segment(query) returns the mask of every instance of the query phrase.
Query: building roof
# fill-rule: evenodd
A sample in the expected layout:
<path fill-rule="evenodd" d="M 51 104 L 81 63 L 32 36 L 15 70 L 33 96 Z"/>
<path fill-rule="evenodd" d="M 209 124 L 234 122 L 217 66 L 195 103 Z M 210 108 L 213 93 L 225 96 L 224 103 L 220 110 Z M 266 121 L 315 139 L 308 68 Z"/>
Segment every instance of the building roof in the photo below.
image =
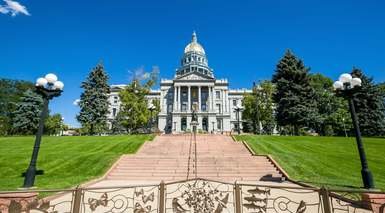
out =
<path fill-rule="evenodd" d="M 192 35 L 192 39 L 190 43 L 185 47 L 184 52 L 185 54 L 191 52 L 195 52 L 200 53 L 204 55 L 205 54 L 205 50 L 204 49 L 197 41 L 197 36 L 195 32 L 195 30 Z"/>

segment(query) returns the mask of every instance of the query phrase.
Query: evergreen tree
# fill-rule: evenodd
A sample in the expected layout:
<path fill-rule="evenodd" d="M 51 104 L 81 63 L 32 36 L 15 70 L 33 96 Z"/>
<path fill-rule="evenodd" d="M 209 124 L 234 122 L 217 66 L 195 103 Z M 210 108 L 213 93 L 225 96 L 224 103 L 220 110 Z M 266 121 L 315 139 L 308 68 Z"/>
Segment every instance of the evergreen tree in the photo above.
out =
<path fill-rule="evenodd" d="M 13 117 L 13 112 L 16 110 L 17 104 L 22 98 L 24 93 L 29 89 L 33 89 L 34 87 L 33 83 L 26 81 L 19 80 L 1 79 L 0 77 L 0 131 L 0 135 L 8 135 L 12 134 L 13 130 L 13 123 L 12 125 Z"/>
<path fill-rule="evenodd" d="M 310 127 L 315 128 L 319 120 L 317 109 L 317 107 L 314 96 L 315 96 L 314 91 L 310 84 L 309 69 L 304 66 L 303 62 L 299 59 L 289 50 L 288 50 L 277 65 L 275 73 L 273 76 L 272 82 L 276 84 L 276 91 L 273 97 L 276 104 L 276 118 L 278 126 L 289 126 L 292 131 L 295 135 L 299 135 L 301 127 Z"/>
<path fill-rule="evenodd" d="M 102 133 L 106 128 L 107 124 L 108 104 L 109 104 L 108 100 L 109 92 L 108 77 L 106 73 L 102 64 L 98 64 L 90 73 L 86 80 L 82 83 L 81 87 L 84 91 L 81 95 L 79 104 L 80 108 L 80 112 L 77 116 L 77 120 L 81 123 L 83 128 L 87 130 L 88 134 L 92 135 L 96 133 Z"/>
<path fill-rule="evenodd" d="M 354 101 L 355 107 L 357 114 L 360 128 L 362 135 L 367 136 L 381 136 L 385 135 L 385 116 L 384 95 L 381 89 L 381 86 L 373 83 L 373 79 L 368 77 L 359 69 L 353 67 L 352 76 L 355 77 L 361 78 L 362 82 L 362 85 L 354 95 Z"/>
<path fill-rule="evenodd" d="M 41 111 L 43 106 L 43 101 L 42 97 L 31 90 L 27 90 L 24 94 L 20 101 L 17 105 L 16 109 L 13 113 L 14 116 L 13 121 L 13 126 L 15 133 L 20 134 L 32 134 L 36 133 L 38 127 L 40 116 Z"/>

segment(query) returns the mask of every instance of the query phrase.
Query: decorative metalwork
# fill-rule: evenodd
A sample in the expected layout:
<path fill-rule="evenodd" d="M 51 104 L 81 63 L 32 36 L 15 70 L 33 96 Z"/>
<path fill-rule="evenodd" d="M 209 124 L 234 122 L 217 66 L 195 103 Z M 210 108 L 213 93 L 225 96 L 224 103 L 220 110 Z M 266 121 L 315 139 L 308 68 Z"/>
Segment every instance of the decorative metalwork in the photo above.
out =
<path fill-rule="evenodd" d="M 54 200 L 40 199 L 36 198 L 30 199 L 12 199 L 7 202 L 2 201 L 0 205 L 0 213 L 8 213 L 6 212 L 13 213 L 31 212 L 38 213 L 62 213 L 71 212 L 71 208 L 72 198 L 73 193 L 66 193 Z M 17 197 L 17 193 L 15 193 L 15 197 Z"/>
<path fill-rule="evenodd" d="M 154 186 L 142 187 L 114 188 L 116 189 L 104 189 L 88 190 L 84 190 L 82 202 L 81 204 L 83 212 L 109 212 L 113 213 L 118 212 L 128 212 L 141 213 L 158 212 L 158 204 L 157 200 L 158 196 L 158 185 Z"/>
<path fill-rule="evenodd" d="M 79 188 L 68 190 L 63 190 L 59 193 L 39 200 L 35 194 L 29 195 L 30 191 L 0 192 L 0 213 L 72 213 L 102 212 L 111 213 L 125 212 L 142 213 L 166 212 L 177 213 L 191 212 L 198 213 L 220 213 L 224 212 L 239 213 L 342 213 L 380 213 L 385 212 L 385 194 L 377 191 L 357 190 L 358 191 L 339 190 L 331 191 L 325 188 L 313 188 L 307 187 L 274 185 L 238 184 L 226 183 L 201 179 L 194 179 L 185 181 L 175 182 L 166 184 L 162 182 L 158 185 L 150 185 L 119 187 Z M 35 192 L 45 192 L 58 193 L 56 190 L 39 190 Z"/>
<path fill-rule="evenodd" d="M 318 191 L 306 189 L 294 188 L 277 187 L 269 186 L 241 185 L 242 205 L 242 209 L 244 213 L 250 212 L 263 213 L 293 213 L 316 212 L 322 212 Z"/>
<path fill-rule="evenodd" d="M 385 197 L 385 195 L 383 195 L 383 197 L 382 202 L 378 201 L 379 202 L 368 200 L 370 199 L 365 199 L 362 197 L 362 193 L 356 192 L 338 192 L 336 193 L 332 193 L 328 196 L 330 196 L 331 205 L 332 209 L 333 212 L 344 213 L 371 212 L 376 213 L 380 213 L 385 212 L 385 202 L 383 201 Z"/>
<path fill-rule="evenodd" d="M 234 212 L 234 198 L 233 185 L 219 182 L 208 181 L 206 180 L 197 179 L 189 181 L 171 184 L 167 184 L 166 197 L 166 212 L 180 213 L 185 212 L 211 212 L 215 213 L 228 212 Z"/>

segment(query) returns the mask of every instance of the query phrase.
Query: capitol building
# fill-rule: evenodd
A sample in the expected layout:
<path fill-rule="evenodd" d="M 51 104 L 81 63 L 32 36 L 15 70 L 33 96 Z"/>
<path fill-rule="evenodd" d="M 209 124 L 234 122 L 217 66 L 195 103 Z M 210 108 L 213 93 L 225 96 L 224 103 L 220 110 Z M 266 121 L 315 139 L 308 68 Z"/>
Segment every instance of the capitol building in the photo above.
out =
<path fill-rule="evenodd" d="M 192 110 L 195 109 L 198 120 L 198 131 L 217 133 L 224 133 L 238 130 L 237 114 L 234 110 L 234 107 L 243 105 L 243 97 L 245 93 L 251 93 L 251 90 L 243 89 L 229 89 L 229 82 L 225 79 L 216 79 L 212 70 L 209 66 L 205 51 L 201 44 L 198 41 L 196 33 L 194 31 L 191 41 L 185 48 L 180 67 L 176 71 L 174 79 L 162 79 L 160 83 L 160 90 L 151 90 L 147 97 L 149 101 L 158 100 L 160 104 L 160 111 L 158 115 L 158 130 L 165 133 L 180 133 L 191 130 Z M 114 119 L 120 109 L 119 92 L 126 85 L 111 85 L 110 102 L 110 113 L 107 118 L 110 120 Z M 240 112 L 240 120 L 242 120 Z"/>

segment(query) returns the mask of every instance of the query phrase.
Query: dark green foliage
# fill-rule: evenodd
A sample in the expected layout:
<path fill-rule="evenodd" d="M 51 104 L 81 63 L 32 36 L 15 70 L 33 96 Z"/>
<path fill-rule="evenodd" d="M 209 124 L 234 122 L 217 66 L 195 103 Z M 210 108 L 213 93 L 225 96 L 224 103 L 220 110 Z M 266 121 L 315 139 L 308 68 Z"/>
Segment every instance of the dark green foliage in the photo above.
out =
<path fill-rule="evenodd" d="M 16 109 L 17 104 L 20 100 L 24 93 L 29 89 L 33 89 L 34 87 L 32 83 L 27 81 L 14 80 L 6 79 L 0 79 L 0 135 L 8 135 L 12 134 L 13 127 L 12 123 L 13 117 L 13 113 Z"/>
<path fill-rule="evenodd" d="M 84 91 L 82 92 L 79 104 L 80 108 L 80 112 L 77 116 L 77 120 L 81 123 L 83 128 L 87 130 L 88 134 L 92 135 L 96 133 L 102 133 L 106 130 L 108 109 L 108 98 L 109 92 L 108 77 L 106 73 L 102 64 L 98 64 L 90 73 L 86 80 L 82 83 L 81 87 Z"/>
<path fill-rule="evenodd" d="M 342 98 L 336 96 L 334 92 L 332 87 L 333 81 L 329 78 L 319 73 L 310 75 L 310 83 L 313 88 L 315 92 L 315 99 L 317 103 L 317 107 L 319 115 L 319 119 L 316 124 L 315 129 L 320 135 L 330 136 L 335 135 L 345 135 L 345 129 L 348 134 L 352 129 L 352 123 L 349 111 L 348 110 L 347 102 Z"/>
<path fill-rule="evenodd" d="M 362 82 L 362 85 L 359 89 L 354 95 L 354 101 L 357 114 L 359 122 L 360 129 L 363 135 L 368 136 L 381 136 L 385 135 L 385 115 L 384 94 L 380 85 L 373 84 L 373 79 L 366 76 L 361 70 L 354 68 L 352 72 L 352 76 L 361 78 Z"/>
<path fill-rule="evenodd" d="M 291 51 L 287 51 L 284 56 L 279 62 L 274 75 L 273 76 L 272 81 L 276 86 L 276 91 L 273 96 L 273 98 L 276 104 L 276 118 L 278 126 L 292 126 L 292 133 L 296 135 L 300 133 L 300 128 L 307 127 L 311 127 L 315 128 L 318 124 L 319 118 L 314 90 L 310 84 L 310 80 L 308 71 L 309 69 L 304 66 L 303 62 L 294 55 Z"/>
<path fill-rule="evenodd" d="M 19 103 L 17 104 L 16 109 L 13 113 L 13 124 L 14 132 L 18 134 L 34 134 L 37 130 L 40 119 L 40 115 L 43 105 L 43 101 L 42 97 L 35 92 L 31 90 L 27 90 L 24 94 Z"/>

